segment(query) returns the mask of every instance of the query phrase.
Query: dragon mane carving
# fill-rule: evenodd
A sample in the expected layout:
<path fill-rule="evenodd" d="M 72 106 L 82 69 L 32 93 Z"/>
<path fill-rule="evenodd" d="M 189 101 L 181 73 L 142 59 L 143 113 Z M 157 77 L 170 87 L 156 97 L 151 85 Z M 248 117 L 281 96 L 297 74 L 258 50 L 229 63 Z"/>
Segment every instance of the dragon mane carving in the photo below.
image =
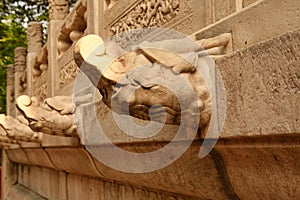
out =
<path fill-rule="evenodd" d="M 74 121 L 72 113 L 73 109 L 72 98 L 67 96 L 57 96 L 52 98 L 48 98 L 41 102 L 35 97 L 31 98 L 25 95 L 24 95 L 17 98 L 16 103 L 17 107 L 27 120 L 28 120 L 29 124 L 28 124 L 31 129 L 37 132 L 42 132 L 48 134 L 64 136 L 71 136 L 76 134 L 76 128 L 74 124 Z"/>

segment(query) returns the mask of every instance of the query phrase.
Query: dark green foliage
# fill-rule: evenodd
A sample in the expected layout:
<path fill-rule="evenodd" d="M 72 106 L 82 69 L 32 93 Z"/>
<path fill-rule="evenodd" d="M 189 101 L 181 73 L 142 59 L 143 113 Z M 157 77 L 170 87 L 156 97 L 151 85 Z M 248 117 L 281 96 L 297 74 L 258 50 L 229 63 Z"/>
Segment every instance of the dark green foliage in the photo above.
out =
<path fill-rule="evenodd" d="M 19 46 L 26 46 L 26 31 L 24 27 L 22 25 L 15 22 L 7 22 L 5 23 L 1 22 L 0 25 L 0 81 L 0 113 L 5 113 L 6 111 L 6 66 L 13 63 L 14 49 L 15 48 Z"/>

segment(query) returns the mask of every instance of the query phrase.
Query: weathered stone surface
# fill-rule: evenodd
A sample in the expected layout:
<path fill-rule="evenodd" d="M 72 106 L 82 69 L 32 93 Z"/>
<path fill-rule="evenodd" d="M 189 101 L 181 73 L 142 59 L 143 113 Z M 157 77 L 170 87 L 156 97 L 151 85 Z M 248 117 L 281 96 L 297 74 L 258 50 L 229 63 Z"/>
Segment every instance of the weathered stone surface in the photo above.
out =
<path fill-rule="evenodd" d="M 55 167 L 52 162 L 50 158 L 46 152 L 43 148 L 24 148 L 24 152 L 25 152 L 29 162 L 31 165 L 44 167 L 51 168 L 55 169 Z"/>
<path fill-rule="evenodd" d="M 23 175 L 18 177 L 18 183 L 24 186 L 30 190 L 42 196 L 46 199 L 59 199 L 59 189 L 60 185 L 59 184 L 59 172 L 48 168 L 44 168 L 33 166 L 23 166 L 19 165 L 18 173 Z"/>
<path fill-rule="evenodd" d="M 17 164 L 10 161 L 6 151 L 3 148 L 1 154 L 1 199 L 5 199 L 10 191 L 11 187 L 17 183 L 18 174 L 17 171 Z"/>
<path fill-rule="evenodd" d="M 53 163 L 58 169 L 63 170 L 69 173 L 86 175 L 87 176 L 99 177 L 103 178 L 104 176 L 97 170 L 93 161 L 90 155 L 84 149 L 80 148 L 47 148 L 46 151 L 50 157 Z M 80 165 L 76 164 L 78 163 L 82 163 Z"/>
<path fill-rule="evenodd" d="M 9 192 L 6 198 L 8 200 L 13 200 L 17 199 L 22 200 L 46 200 L 46 198 L 41 197 L 41 196 L 29 190 L 25 187 L 19 184 L 17 184 L 13 186 Z"/>
<path fill-rule="evenodd" d="M 224 161 L 224 166 L 227 172 L 231 184 L 240 199 L 297 199 L 300 194 L 300 190 L 298 184 L 300 180 L 299 168 L 300 164 L 299 158 L 300 152 L 300 142 L 299 137 L 273 138 L 269 137 L 262 140 L 257 137 L 255 140 L 234 141 L 217 145 L 216 148 Z"/>
<path fill-rule="evenodd" d="M 8 156 L 10 161 L 17 163 L 25 164 L 26 165 L 30 165 L 30 163 L 24 150 L 20 148 L 15 148 L 17 149 L 11 149 L 7 150 L 7 154 Z"/>
<path fill-rule="evenodd" d="M 182 157 L 170 165 L 162 169 L 156 171 L 138 174 L 121 172 L 108 167 L 96 160 L 95 161 L 97 168 L 108 178 L 132 185 L 139 185 L 165 191 L 178 193 L 195 197 L 206 199 L 231 199 L 232 195 L 227 193 L 230 187 L 230 185 L 219 172 L 219 166 L 216 166 L 215 157 L 211 154 L 200 160 L 198 156 L 199 147 L 196 143 L 184 153 Z M 154 144 L 148 145 L 144 144 L 136 145 L 122 145 L 119 147 L 131 152 L 149 152 L 154 151 L 162 147 L 165 144 Z M 127 162 L 133 162 L 127 159 Z"/>
<path fill-rule="evenodd" d="M 251 5 L 237 13 L 221 20 L 216 23 L 206 27 L 194 34 L 197 40 L 205 38 L 210 38 L 219 35 L 223 33 L 232 33 L 233 41 L 233 48 L 235 51 L 245 47 L 250 46 L 261 41 L 268 39 L 277 35 L 282 34 L 288 31 L 295 29 L 300 26 L 300 10 L 299 12 L 300 1 L 294 0 L 281 1 L 273 0 L 262 0 Z"/>
<path fill-rule="evenodd" d="M 57 199 L 61 200 L 74 199 L 153 199 L 158 200 L 207 199 L 296 199 L 300 192 L 298 187 L 299 177 L 299 109 L 299 93 L 300 37 L 299 30 L 286 33 L 300 26 L 300 0 L 279 1 L 275 0 L 209 0 L 205 1 L 193 0 L 107 0 L 105 9 L 102 1 L 79 0 L 72 13 L 65 18 L 68 11 L 66 0 L 50 0 L 50 23 L 48 35 L 49 54 L 41 53 L 42 43 L 42 33 L 38 23 L 28 24 L 28 31 L 27 78 L 22 73 L 21 84 L 28 87 L 28 96 L 37 96 L 40 100 L 57 95 L 71 95 L 74 80 L 78 72 L 73 57 L 73 44 L 86 34 L 93 33 L 106 37 L 110 32 L 118 32 L 136 27 L 161 25 L 185 33 L 197 32 L 194 37 L 210 55 L 217 59 L 218 68 L 223 78 L 226 92 L 222 91 L 222 84 L 219 78 L 209 86 L 216 88 L 217 115 L 213 119 L 214 132 L 221 131 L 223 121 L 219 117 L 221 113 L 227 114 L 225 125 L 218 143 L 208 156 L 199 160 L 198 152 L 200 144 L 206 135 L 202 133 L 184 155 L 166 168 L 142 174 L 120 172 L 109 167 L 98 161 L 85 149 L 78 145 L 78 137 L 65 137 L 72 123 L 61 116 L 71 115 L 70 102 L 61 104 L 62 99 L 55 97 L 37 106 L 35 99 L 29 99 L 30 105 L 25 115 L 34 118 L 32 126 L 36 131 L 40 125 L 44 132 L 61 136 L 46 135 L 47 143 L 40 145 L 25 144 L 14 139 L 7 138 L 7 132 L 0 128 L 0 138 L 7 154 L 2 163 L 4 189 L 2 199 Z M 95 107 L 85 104 L 88 108 L 96 109 L 98 115 L 91 119 L 89 114 L 79 119 L 86 122 L 99 122 L 110 140 L 119 147 L 130 152 L 145 153 L 159 149 L 172 140 L 178 129 L 177 125 L 165 125 L 158 135 L 147 140 L 129 136 L 118 128 L 109 109 L 110 101 L 102 90 L 104 100 L 96 103 Z M 110 81 L 103 82 L 105 87 L 111 87 L 112 82 L 120 81 L 120 74 L 136 66 L 128 65 L 124 68 L 123 62 L 137 60 L 144 65 L 154 62 L 165 65 L 167 73 L 194 72 L 191 66 L 183 62 L 178 67 L 179 58 L 164 51 L 144 50 L 138 48 L 136 52 L 121 57 L 105 74 Z M 139 84 L 144 91 L 134 97 L 137 102 L 146 102 L 148 106 L 157 100 L 164 100 L 165 89 L 149 91 L 146 84 Z M 10 87 L 8 91 L 8 107 L 13 109 L 15 92 Z M 124 161 L 137 167 L 142 167 L 132 160 L 122 156 L 117 162 Z M 16 59 L 16 71 L 23 68 L 23 57 Z M 132 109 L 132 113 L 145 119 L 144 110 Z M 99 152 L 109 157 L 114 156 L 104 146 Z M 146 125 L 148 121 L 132 118 L 137 124 Z M 167 99 L 174 109 L 178 106 L 173 98 Z M 122 40 L 125 46 L 132 42 L 126 35 Z M 187 128 L 183 139 L 193 139 Z M 106 146 L 108 141 L 95 141 L 98 145 Z M 12 79 L 8 79 L 8 85 L 13 87 Z M 141 77 L 145 77 L 146 71 L 141 70 Z M 94 136 L 97 131 L 84 136 Z M 50 62 L 46 67 L 46 56 Z M 219 57 L 234 52 L 223 58 Z M 219 98 L 226 93 L 226 98 Z M 83 136 L 82 144 L 86 144 Z M 228 104 L 226 110 L 223 104 Z M 142 129 L 141 134 L 147 134 Z"/>
<path fill-rule="evenodd" d="M 220 71 L 225 87 L 227 102 L 227 108 L 225 124 L 221 136 L 223 137 L 236 136 L 271 135 L 300 133 L 300 111 L 300 103 L 300 58 L 300 29 L 296 30 L 255 45 L 235 53 L 222 59 L 216 61 L 217 67 Z"/>

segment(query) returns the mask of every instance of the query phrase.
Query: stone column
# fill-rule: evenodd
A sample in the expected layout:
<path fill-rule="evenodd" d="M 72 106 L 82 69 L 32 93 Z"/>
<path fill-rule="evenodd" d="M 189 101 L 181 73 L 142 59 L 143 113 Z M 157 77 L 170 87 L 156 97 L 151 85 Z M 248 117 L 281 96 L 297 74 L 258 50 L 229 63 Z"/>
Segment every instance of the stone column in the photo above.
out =
<path fill-rule="evenodd" d="M 58 45 L 58 38 L 59 30 L 61 27 L 63 19 L 68 15 L 69 11 L 69 4 L 67 0 L 48 0 L 49 4 L 49 16 L 48 37 L 48 84 L 48 96 L 51 97 L 55 95 L 55 91 L 58 80 L 57 79 L 58 74 L 57 73 Z"/>
<path fill-rule="evenodd" d="M 7 79 L 6 96 L 6 105 L 7 115 L 14 116 L 15 116 L 15 112 L 14 101 L 15 101 L 14 94 L 14 65 L 8 65 L 7 68 Z"/>
<path fill-rule="evenodd" d="M 42 26 L 40 22 L 31 22 L 28 24 L 27 35 L 28 49 L 26 64 L 27 71 L 28 95 L 31 96 L 32 94 L 32 89 L 33 77 L 38 77 L 41 73 L 42 72 L 38 70 L 33 68 L 34 64 L 34 61 L 38 55 L 42 48 L 43 42 L 42 44 L 43 39 Z"/>
<path fill-rule="evenodd" d="M 27 52 L 26 48 L 22 47 L 17 47 L 14 52 L 15 73 L 15 98 L 16 98 L 21 95 L 23 95 L 27 87 L 27 82 L 26 84 L 27 79 L 25 80 L 24 81 L 24 77 L 26 74 L 25 69 L 26 71 L 26 58 Z"/>
<path fill-rule="evenodd" d="M 102 35 L 100 36 L 104 37 L 104 12 L 105 6 L 103 0 L 87 0 L 87 11 L 85 14 L 85 16 L 87 24 L 87 29 L 86 33 L 89 34 L 93 34 Z"/>

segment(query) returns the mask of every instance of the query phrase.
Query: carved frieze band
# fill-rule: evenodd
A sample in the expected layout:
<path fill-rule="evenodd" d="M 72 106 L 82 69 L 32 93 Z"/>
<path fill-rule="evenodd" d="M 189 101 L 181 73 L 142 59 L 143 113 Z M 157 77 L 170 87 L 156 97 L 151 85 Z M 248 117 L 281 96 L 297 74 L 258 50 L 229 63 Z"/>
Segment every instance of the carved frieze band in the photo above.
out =
<path fill-rule="evenodd" d="M 67 85 L 71 82 L 76 78 L 78 72 L 77 65 L 74 61 L 72 61 L 65 66 L 59 71 L 59 88 L 62 88 Z"/>
<path fill-rule="evenodd" d="M 168 22 L 172 19 L 179 13 L 180 5 L 180 0 L 155 0 L 151 1 L 143 0 L 134 7 L 124 16 L 117 21 L 112 24 L 110 28 L 111 35 L 114 35 L 124 31 L 140 28 L 149 27 L 160 27 Z"/>
<path fill-rule="evenodd" d="M 177 0 L 154 0 L 150 1 L 142 0 L 125 0 L 116 3 L 113 7 L 105 12 L 105 27 L 106 33 L 109 33 L 111 37 L 119 33 L 117 43 L 124 48 L 128 48 L 129 44 L 133 44 L 139 41 L 143 38 L 148 37 L 150 32 L 152 35 L 153 29 L 148 29 L 157 27 L 164 28 L 171 28 L 188 35 L 194 31 L 195 15 L 193 7 L 193 0 L 187 0 L 183 1 Z M 130 30 L 140 30 L 133 32 Z"/>

